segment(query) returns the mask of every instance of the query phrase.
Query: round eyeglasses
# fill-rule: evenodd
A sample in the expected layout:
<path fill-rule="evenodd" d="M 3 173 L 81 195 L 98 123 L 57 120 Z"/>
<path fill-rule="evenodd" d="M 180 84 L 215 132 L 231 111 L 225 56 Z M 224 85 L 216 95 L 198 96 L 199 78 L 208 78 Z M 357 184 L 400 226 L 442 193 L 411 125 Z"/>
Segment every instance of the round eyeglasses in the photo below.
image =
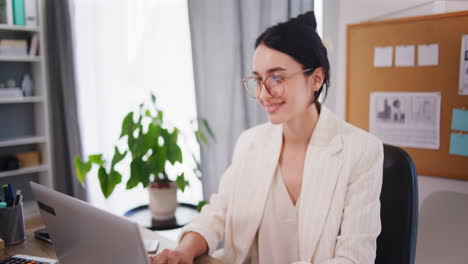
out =
<path fill-rule="evenodd" d="M 299 73 L 309 72 L 314 69 L 310 68 L 302 71 L 295 72 L 286 76 L 274 74 L 269 76 L 264 80 L 258 77 L 247 77 L 242 80 L 244 86 L 247 92 L 247 94 L 253 98 L 257 98 L 260 93 L 262 86 L 265 87 L 266 91 L 273 97 L 277 98 L 282 96 L 284 92 L 285 88 L 285 83 L 284 85 L 285 80 Z"/>

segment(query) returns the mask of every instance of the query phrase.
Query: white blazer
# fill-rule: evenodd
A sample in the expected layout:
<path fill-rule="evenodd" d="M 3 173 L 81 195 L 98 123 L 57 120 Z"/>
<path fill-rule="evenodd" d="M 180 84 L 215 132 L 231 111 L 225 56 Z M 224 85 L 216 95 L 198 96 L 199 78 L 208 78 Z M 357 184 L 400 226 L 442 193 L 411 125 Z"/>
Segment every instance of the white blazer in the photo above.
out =
<path fill-rule="evenodd" d="M 323 106 L 307 149 L 300 197 L 298 225 L 299 233 L 300 261 L 322 264 L 354 263 L 359 264 L 374 263 L 376 252 L 376 238 L 381 232 L 379 195 L 381 190 L 383 163 L 383 145 L 376 137 L 337 118 L 330 110 Z M 211 196 L 209 203 L 193 221 L 183 229 L 179 238 L 186 232 L 191 231 L 196 232 L 203 236 L 207 242 L 210 255 L 214 252 L 220 240 L 224 237 L 224 249 L 222 260 L 227 264 L 244 262 L 248 254 L 261 221 L 270 186 L 278 163 L 282 144 L 282 126 L 266 123 L 243 132 L 237 142 L 233 156 L 232 163 L 221 178 L 218 193 Z"/>

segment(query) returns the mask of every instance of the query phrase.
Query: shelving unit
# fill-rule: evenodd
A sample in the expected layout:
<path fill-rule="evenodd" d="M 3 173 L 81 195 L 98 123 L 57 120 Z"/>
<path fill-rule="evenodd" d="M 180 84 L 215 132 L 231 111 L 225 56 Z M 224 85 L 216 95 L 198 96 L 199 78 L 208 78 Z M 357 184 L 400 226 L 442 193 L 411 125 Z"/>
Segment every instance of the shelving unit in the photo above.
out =
<path fill-rule="evenodd" d="M 47 172 L 49 169 L 50 168 L 46 165 L 38 165 L 40 166 L 35 166 L 13 170 L 0 172 L 0 178 L 5 177 L 15 176 L 27 174 L 42 172 Z"/>
<path fill-rule="evenodd" d="M 0 104 L 5 104 L 22 103 L 31 103 L 40 102 L 44 102 L 44 97 L 42 96 L 30 96 L 30 97 L 12 98 L 1 98 L 0 96 Z"/>
<path fill-rule="evenodd" d="M 46 138 L 44 137 L 25 137 L 23 138 L 19 138 L 7 140 L 0 141 L 0 147 L 5 147 L 16 146 L 33 144 L 40 143 L 44 143 L 46 142 Z"/>
<path fill-rule="evenodd" d="M 10 57 L 4 56 L 0 56 L 0 61 L 20 62 L 39 62 L 41 61 L 41 57 L 39 56 L 8 56 Z M 1 28 L 0 30 L 1 32 Z"/>
<path fill-rule="evenodd" d="M 29 189 L 28 182 L 32 180 L 53 188 L 53 164 L 51 152 L 52 139 L 50 133 L 50 118 L 49 93 L 46 54 L 46 47 L 44 10 L 45 0 L 37 0 L 38 14 L 38 27 L 32 27 L 9 25 L 0 25 L 0 39 L 30 39 L 33 34 L 37 34 L 39 41 L 38 56 L 8 56 L 0 55 L 0 82 L 4 82 L 8 79 L 14 79 L 19 85 L 23 74 L 27 73 L 31 76 L 33 84 L 33 97 L 11 98 L 0 97 L 0 156 L 27 151 L 38 151 L 40 155 L 40 162 L 37 166 L 25 167 L 14 170 L 0 171 L 0 184 L 12 182 L 18 185 L 22 189 Z"/>
<path fill-rule="evenodd" d="M 8 25 L 0 24 L 0 30 L 6 31 L 4 30 L 15 31 L 23 31 L 36 32 L 40 31 L 39 27 L 30 27 L 24 26 Z"/>

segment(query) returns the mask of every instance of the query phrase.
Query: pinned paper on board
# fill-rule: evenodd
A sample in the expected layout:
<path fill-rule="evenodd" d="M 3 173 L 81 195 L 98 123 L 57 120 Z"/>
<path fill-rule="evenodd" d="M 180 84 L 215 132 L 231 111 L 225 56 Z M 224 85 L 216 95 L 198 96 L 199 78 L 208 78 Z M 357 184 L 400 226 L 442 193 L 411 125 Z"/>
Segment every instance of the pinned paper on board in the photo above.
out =
<path fill-rule="evenodd" d="M 463 35 L 462 38 L 461 48 L 460 59 L 460 64 L 459 83 L 459 94 L 462 95 L 468 95 L 468 35 Z"/>
<path fill-rule="evenodd" d="M 413 45 L 408 45 L 406 46 L 396 46 L 395 65 L 395 66 L 400 67 L 411 67 L 415 65 L 415 46 Z"/>
<path fill-rule="evenodd" d="M 437 92 L 373 92 L 370 96 L 370 113 L 369 124 L 370 132 L 380 138 L 384 143 L 398 146 L 431 149 L 439 149 L 440 141 L 440 122 L 441 94 Z"/>
<path fill-rule="evenodd" d="M 439 57 L 439 45 L 437 44 L 432 44 L 428 45 L 418 45 L 418 66 L 436 66 L 438 65 Z"/>
<path fill-rule="evenodd" d="M 374 67 L 392 67 L 393 65 L 393 47 L 391 46 L 387 46 L 383 47 L 375 47 L 374 50 Z"/>
<path fill-rule="evenodd" d="M 467 156 L 468 156 L 468 134 L 456 133 L 451 133 L 450 144 L 450 154 L 456 155 Z"/>
<path fill-rule="evenodd" d="M 462 109 L 453 109 L 452 116 L 452 124 L 451 129 L 461 131 L 468 131 L 468 110 Z"/>

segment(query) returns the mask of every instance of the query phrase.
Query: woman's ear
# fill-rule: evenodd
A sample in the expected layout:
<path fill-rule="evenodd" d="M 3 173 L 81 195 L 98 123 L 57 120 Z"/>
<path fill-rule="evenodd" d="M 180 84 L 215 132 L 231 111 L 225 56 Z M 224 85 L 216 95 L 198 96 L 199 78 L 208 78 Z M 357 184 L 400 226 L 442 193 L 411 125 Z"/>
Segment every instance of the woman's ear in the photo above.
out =
<path fill-rule="evenodd" d="M 323 84 L 325 76 L 325 71 L 324 73 L 323 67 L 317 67 L 309 77 L 311 82 L 310 82 L 312 87 L 311 87 L 313 92 L 314 92 L 318 91 Z"/>

